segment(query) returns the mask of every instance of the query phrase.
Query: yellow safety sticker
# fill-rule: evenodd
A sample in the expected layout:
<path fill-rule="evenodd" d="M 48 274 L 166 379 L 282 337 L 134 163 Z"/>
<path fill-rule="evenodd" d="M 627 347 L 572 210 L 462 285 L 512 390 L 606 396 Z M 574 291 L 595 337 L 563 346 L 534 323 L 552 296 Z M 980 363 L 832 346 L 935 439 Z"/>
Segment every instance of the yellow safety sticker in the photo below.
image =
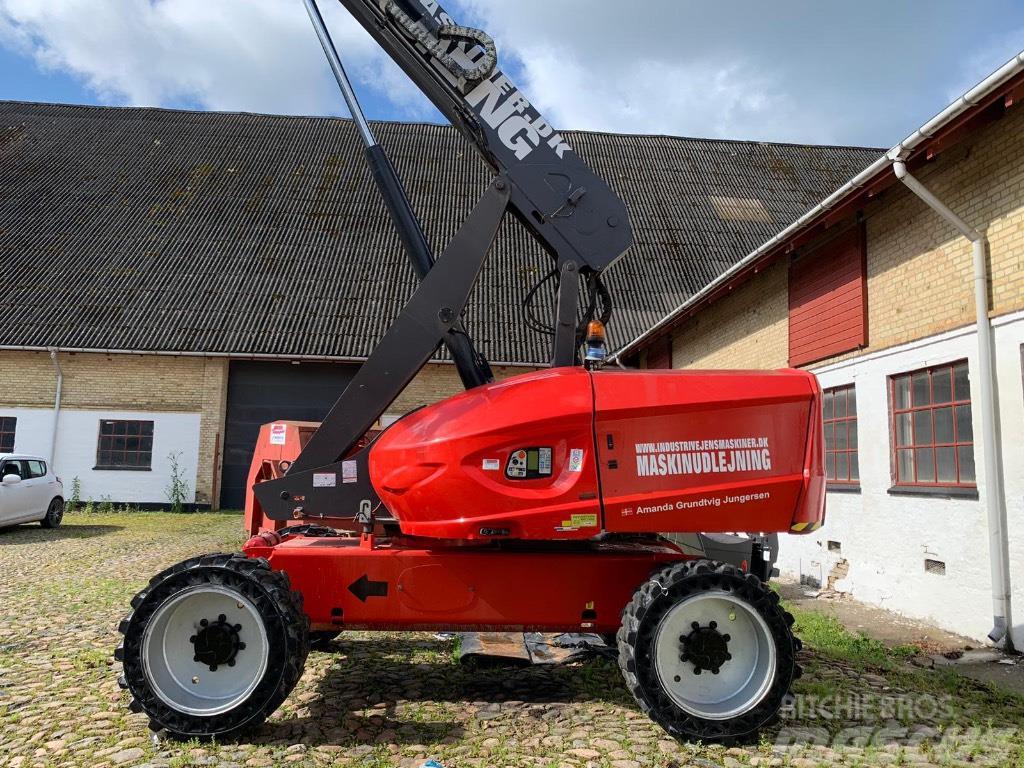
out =
<path fill-rule="evenodd" d="M 587 514 L 573 514 L 569 524 L 574 527 L 592 527 L 597 526 L 597 515 L 593 513 Z"/>

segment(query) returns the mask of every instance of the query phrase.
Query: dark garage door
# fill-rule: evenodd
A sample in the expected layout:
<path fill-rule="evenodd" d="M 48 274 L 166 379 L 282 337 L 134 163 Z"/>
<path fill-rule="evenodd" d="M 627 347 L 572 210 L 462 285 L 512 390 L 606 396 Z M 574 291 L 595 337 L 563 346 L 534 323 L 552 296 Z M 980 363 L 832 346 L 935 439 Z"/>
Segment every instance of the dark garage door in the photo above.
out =
<path fill-rule="evenodd" d="M 220 500 L 221 508 L 238 509 L 244 506 L 245 486 L 260 426 L 273 421 L 286 420 L 321 421 L 359 367 L 349 364 L 307 363 L 231 361 L 229 373 L 223 466 Z"/>

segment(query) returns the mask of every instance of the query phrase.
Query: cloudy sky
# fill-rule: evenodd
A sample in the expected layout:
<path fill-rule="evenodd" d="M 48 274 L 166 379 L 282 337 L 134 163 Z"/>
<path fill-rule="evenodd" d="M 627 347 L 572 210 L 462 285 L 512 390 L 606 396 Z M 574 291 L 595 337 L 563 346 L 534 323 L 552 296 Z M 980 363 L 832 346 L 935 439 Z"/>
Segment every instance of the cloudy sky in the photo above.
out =
<path fill-rule="evenodd" d="M 1024 1 L 1009 0 L 659 0 L 450 0 L 445 6 L 460 22 L 486 29 L 497 41 L 501 65 L 558 127 L 642 133 L 875 146 L 891 146 L 1024 47 Z M 345 114 L 300 0 L 0 0 L 0 99 L 254 111 L 293 114 Z M 370 117 L 382 119 L 441 120 L 438 113 L 334 0 L 319 1 Z"/>

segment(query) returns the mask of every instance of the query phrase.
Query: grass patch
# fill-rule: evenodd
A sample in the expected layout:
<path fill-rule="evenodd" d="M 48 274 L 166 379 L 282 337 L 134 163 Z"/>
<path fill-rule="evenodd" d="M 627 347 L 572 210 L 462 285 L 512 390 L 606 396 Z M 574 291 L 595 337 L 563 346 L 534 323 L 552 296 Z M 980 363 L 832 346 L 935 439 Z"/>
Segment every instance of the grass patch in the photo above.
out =
<path fill-rule="evenodd" d="M 858 665 L 866 665 L 879 669 L 889 669 L 906 658 L 906 654 L 887 647 L 880 642 L 860 633 L 856 634 L 850 632 L 834 617 L 814 612 L 800 610 L 791 605 L 785 607 L 793 614 L 796 620 L 793 629 L 806 645 L 823 655 Z"/>

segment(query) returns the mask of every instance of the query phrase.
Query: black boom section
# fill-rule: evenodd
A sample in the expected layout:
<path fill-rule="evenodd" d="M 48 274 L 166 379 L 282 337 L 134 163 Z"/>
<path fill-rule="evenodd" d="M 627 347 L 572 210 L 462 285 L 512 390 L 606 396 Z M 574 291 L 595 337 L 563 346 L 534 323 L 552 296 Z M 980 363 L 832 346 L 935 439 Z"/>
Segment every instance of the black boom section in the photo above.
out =
<path fill-rule="evenodd" d="M 548 122 L 502 71 L 495 66 L 493 45 L 484 33 L 458 26 L 439 4 L 417 0 L 339 0 L 442 112 L 469 139 L 495 171 L 506 174 L 511 181 L 510 208 L 559 264 L 575 260 L 583 270 L 600 272 L 616 261 L 631 246 L 633 239 L 626 205 L 578 156 L 565 137 Z"/>
<path fill-rule="evenodd" d="M 463 311 L 508 204 L 509 188 L 506 178 L 499 176 L 492 183 L 370 356 L 362 366 L 289 469 L 289 476 L 338 461 L 367 431 L 426 363 Z"/>

